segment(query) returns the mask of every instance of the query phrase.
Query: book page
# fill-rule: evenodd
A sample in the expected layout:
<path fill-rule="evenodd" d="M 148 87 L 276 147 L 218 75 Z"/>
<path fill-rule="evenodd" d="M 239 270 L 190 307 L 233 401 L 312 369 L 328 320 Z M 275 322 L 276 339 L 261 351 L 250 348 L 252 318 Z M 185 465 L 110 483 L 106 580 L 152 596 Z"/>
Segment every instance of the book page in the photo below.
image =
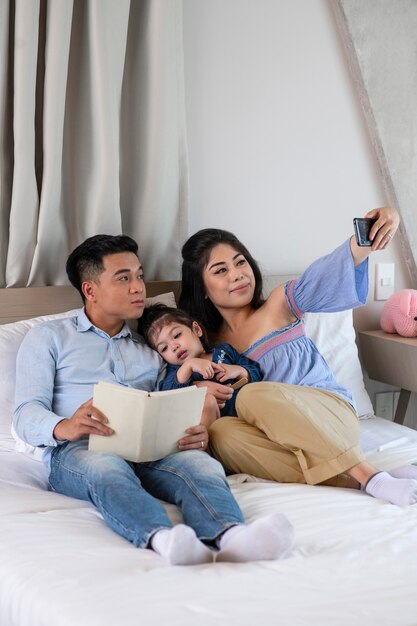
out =
<path fill-rule="evenodd" d="M 206 389 L 193 386 L 176 390 L 150 393 L 101 381 L 94 389 L 93 405 L 100 409 L 108 418 L 110 427 L 116 432 L 108 437 L 97 435 L 90 435 L 89 450 L 112 452 L 128 460 L 136 462 L 154 461 L 178 451 L 177 440 L 185 435 L 186 429 L 200 422 Z"/>
<path fill-rule="evenodd" d="M 115 432 L 111 436 L 89 435 L 89 450 L 115 453 L 128 460 L 134 460 L 139 456 L 145 403 L 148 396 L 148 392 L 110 383 L 102 382 L 94 386 L 93 405 L 99 409 L 109 420 L 109 425 Z"/>
<path fill-rule="evenodd" d="M 154 416 L 152 422 L 148 421 L 142 433 L 142 441 L 144 442 L 142 455 L 147 455 L 146 450 L 153 450 L 154 458 L 162 458 L 168 455 L 179 451 L 177 443 L 179 439 L 186 435 L 186 429 L 200 422 L 206 391 L 205 387 L 200 388 L 193 386 L 184 388 L 150 393 L 148 403 L 153 406 L 151 411 Z"/>

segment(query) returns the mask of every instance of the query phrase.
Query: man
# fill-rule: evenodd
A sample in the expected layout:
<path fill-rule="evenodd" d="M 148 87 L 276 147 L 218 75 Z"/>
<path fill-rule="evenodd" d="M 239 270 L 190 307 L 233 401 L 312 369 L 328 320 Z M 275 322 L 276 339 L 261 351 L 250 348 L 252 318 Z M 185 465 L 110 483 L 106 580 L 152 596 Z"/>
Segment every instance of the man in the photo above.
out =
<path fill-rule="evenodd" d="M 97 235 L 86 240 L 73 251 L 67 260 L 67 274 L 72 284 L 81 294 L 85 306 L 73 317 L 56 320 L 35 326 L 27 334 L 18 353 L 14 423 L 17 434 L 30 444 L 45 447 L 44 460 L 49 469 L 49 481 L 51 489 L 72 497 L 90 501 L 97 507 L 108 525 L 139 548 L 151 548 L 172 564 L 193 564 L 213 561 L 214 552 L 209 547 L 220 548 L 216 559 L 242 561 L 277 558 L 289 548 L 293 530 L 284 516 L 268 516 L 245 527 L 241 512 L 229 489 L 223 469 L 220 464 L 204 452 L 208 442 L 207 430 L 202 424 L 188 429 L 188 436 L 181 440 L 181 451 L 153 463 L 130 463 L 113 454 L 88 451 L 88 435 L 92 433 L 107 437 L 113 435 L 107 419 L 92 403 L 93 385 L 102 380 L 151 391 L 155 389 L 164 372 L 161 357 L 131 332 L 125 321 L 142 316 L 146 294 L 142 267 L 138 258 L 136 242 L 127 236 Z M 181 508 L 186 523 L 173 526 L 158 498 L 176 504 Z M 255 555 L 251 539 L 259 536 L 262 542 Z"/>

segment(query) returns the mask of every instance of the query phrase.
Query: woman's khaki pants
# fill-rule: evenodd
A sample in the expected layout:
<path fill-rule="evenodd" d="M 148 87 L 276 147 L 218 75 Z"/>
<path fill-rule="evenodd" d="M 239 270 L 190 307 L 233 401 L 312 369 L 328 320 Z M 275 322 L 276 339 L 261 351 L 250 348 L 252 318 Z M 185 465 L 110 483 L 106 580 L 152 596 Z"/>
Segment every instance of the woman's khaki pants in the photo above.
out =
<path fill-rule="evenodd" d="M 359 445 L 359 421 L 352 407 L 339 396 L 317 388 L 270 382 L 250 383 L 238 392 L 236 404 L 238 417 L 224 417 L 216 420 L 210 429 L 210 448 L 212 453 L 230 473 L 247 473 L 261 478 L 282 482 L 315 484 L 322 483 L 343 486 L 347 478 L 339 475 L 365 459 Z"/>

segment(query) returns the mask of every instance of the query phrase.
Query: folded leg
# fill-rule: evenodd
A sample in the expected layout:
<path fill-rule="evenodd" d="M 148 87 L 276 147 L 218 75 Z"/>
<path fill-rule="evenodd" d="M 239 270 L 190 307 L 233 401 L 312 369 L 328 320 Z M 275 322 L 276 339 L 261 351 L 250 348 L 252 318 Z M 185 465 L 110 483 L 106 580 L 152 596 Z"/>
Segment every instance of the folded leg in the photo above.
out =
<path fill-rule="evenodd" d="M 249 384 L 239 392 L 236 405 L 239 418 L 223 418 L 215 422 L 210 430 L 210 445 L 213 453 L 230 471 L 247 473 L 281 482 L 304 482 L 310 484 L 318 484 L 334 478 L 334 484 L 338 484 L 338 476 L 364 459 L 359 444 L 359 423 L 353 408 L 341 398 L 321 389 L 268 382 Z"/>

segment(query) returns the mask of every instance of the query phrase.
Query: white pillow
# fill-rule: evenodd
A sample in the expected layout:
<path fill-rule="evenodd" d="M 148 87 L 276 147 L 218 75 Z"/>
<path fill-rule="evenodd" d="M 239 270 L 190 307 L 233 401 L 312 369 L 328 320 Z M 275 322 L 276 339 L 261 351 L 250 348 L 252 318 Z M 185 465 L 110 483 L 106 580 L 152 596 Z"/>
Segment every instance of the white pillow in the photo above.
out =
<path fill-rule="evenodd" d="M 146 298 L 145 307 L 152 306 L 156 304 L 161 304 L 165 305 L 169 307 L 176 308 L 177 306 L 175 298 L 175 294 L 172 292 L 166 292 L 168 293 L 161 294 L 151 297 Z"/>
<path fill-rule="evenodd" d="M 13 429 L 11 432 L 11 423 L 14 406 L 16 358 L 18 350 L 23 339 L 28 330 L 35 325 L 43 322 L 55 319 L 70 317 L 76 314 L 79 309 L 76 309 L 62 313 L 47 315 L 2 325 L 0 325 L 0 379 L 2 382 L 2 390 L 0 396 L 0 437 L 2 442 L 14 443 L 14 438 L 16 441 L 16 448 L 20 451 L 33 453 L 35 448 L 29 446 L 17 437 Z"/>
<path fill-rule="evenodd" d="M 305 326 L 307 336 L 312 339 L 327 362 L 337 381 L 351 392 L 355 400 L 359 417 L 365 418 L 373 415 L 373 409 L 371 401 L 364 385 L 362 369 L 360 364 L 356 342 L 355 331 L 353 325 L 352 310 L 333 313 L 305 313 Z"/>
<path fill-rule="evenodd" d="M 73 310 L 61 313 L 42 316 L 7 324 L 0 325 L 0 379 L 2 383 L 0 398 L 0 439 L 3 444 L 11 447 L 15 446 L 17 450 L 30 454 L 39 459 L 42 455 L 42 449 L 28 445 L 17 436 L 11 423 L 14 406 L 15 386 L 15 373 L 17 352 L 26 333 L 34 325 L 51 320 L 74 316 L 80 309 Z M 176 307 L 174 292 L 170 292 L 146 299 L 146 306 L 161 303 Z"/>

